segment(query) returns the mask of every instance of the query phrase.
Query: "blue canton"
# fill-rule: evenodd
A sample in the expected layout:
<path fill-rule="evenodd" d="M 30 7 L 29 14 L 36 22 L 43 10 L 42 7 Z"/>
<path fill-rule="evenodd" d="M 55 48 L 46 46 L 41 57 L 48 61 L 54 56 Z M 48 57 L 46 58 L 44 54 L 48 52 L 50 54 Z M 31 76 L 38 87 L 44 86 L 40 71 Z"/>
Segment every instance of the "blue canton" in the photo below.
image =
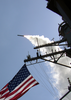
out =
<path fill-rule="evenodd" d="M 22 82 L 30 75 L 30 73 L 27 68 L 25 64 L 23 66 L 19 71 L 9 83 L 8 88 L 10 92 L 12 91 Z"/>

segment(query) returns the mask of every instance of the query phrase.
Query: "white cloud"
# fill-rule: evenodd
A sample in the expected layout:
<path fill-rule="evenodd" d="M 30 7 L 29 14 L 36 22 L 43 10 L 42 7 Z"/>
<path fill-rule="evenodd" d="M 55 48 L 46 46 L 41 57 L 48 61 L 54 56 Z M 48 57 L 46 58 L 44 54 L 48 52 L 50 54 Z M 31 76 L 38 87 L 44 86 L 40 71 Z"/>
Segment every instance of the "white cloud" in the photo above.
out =
<path fill-rule="evenodd" d="M 71 69 L 70 68 L 66 68 L 62 66 L 50 63 L 49 63 L 51 67 L 53 70 L 51 70 L 51 73 L 54 73 L 52 74 L 54 79 L 56 80 L 55 85 L 58 89 L 61 94 L 63 95 L 69 90 L 64 88 L 67 88 L 69 84 L 68 83 L 67 78 L 69 77 L 71 81 Z M 30 35 L 29 36 L 25 36 L 26 38 L 30 40 L 33 45 L 36 46 L 44 44 L 50 43 L 53 41 L 51 41 L 47 38 L 43 37 L 45 36 L 33 35 L 35 36 Z M 56 51 L 61 50 L 58 46 L 51 46 L 53 47 L 49 46 L 51 47 L 45 47 L 40 49 L 41 52 L 43 53 L 48 52 L 46 53 L 51 53 L 53 48 L 53 53 L 56 49 Z M 69 65 L 70 65 L 71 60 L 69 59 L 71 58 L 69 58 L 65 56 L 63 57 L 57 62 L 62 63 Z M 71 96 L 69 94 L 68 96 L 69 100 Z M 68 100 L 66 97 L 64 100 Z M 59 56 L 58 54 L 57 56 Z"/>

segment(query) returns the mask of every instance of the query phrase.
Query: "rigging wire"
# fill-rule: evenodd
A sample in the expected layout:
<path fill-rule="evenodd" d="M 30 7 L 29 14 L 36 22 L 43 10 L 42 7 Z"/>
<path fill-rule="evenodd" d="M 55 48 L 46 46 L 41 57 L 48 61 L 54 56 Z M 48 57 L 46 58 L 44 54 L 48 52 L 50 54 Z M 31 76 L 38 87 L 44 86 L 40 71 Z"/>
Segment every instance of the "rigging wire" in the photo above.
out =
<path fill-rule="evenodd" d="M 54 88 L 49 79 L 48 80 L 48 81 L 50 84 L 56 95 L 56 92 Z M 48 76 L 45 72 L 45 70 L 43 70 L 44 72 L 47 76 L 48 78 Z M 27 65 L 29 66 L 30 65 L 34 65 L 32 64 Z M 47 90 L 51 93 L 48 89 L 47 87 Z M 37 42 L 38 44 L 38 40 L 37 38 Z M 38 71 L 35 67 L 34 68 Z M 53 92 L 52 95 L 54 96 Z M 39 76 L 41 74 L 40 72 Z M 40 63 L 41 63 L 41 62 L 37 62 Z M 41 61 L 43 62 L 45 61 Z M 37 63 L 33 63 L 35 64 Z M 40 52 L 40 49 L 39 50 Z M 39 65 L 40 67 L 40 64 Z M 69 67 L 69 66 L 68 65 L 68 67 Z M 42 70 L 42 67 L 41 68 Z M 41 76 L 41 78 L 42 78 L 42 77 Z M 43 85 L 44 87 L 44 84 Z M 46 87 L 46 86 L 45 85 L 45 87 Z"/>
<path fill-rule="evenodd" d="M 45 76 L 46 80 L 48 78 L 48 80 L 50 84 L 54 91 L 55 91 L 53 86 L 50 81 L 48 76 L 42 66 L 39 64 L 40 68 L 41 66 L 42 71 L 44 71 L 45 75 L 46 73 L 47 78 Z"/>
<path fill-rule="evenodd" d="M 36 71 L 38 71 L 40 73 L 38 70 L 35 68 L 35 66 L 34 67 Z M 43 74 L 42 75 L 44 77 Z M 41 81 L 40 78 L 39 79 Z M 39 75 L 40 76 L 40 74 Z M 41 78 L 43 78 L 41 77 Z M 43 79 L 42 79 L 43 80 Z"/>
<path fill-rule="evenodd" d="M 33 63 L 33 64 L 30 62 L 31 63 L 26 66 L 28 66 L 35 64 L 37 64 L 37 63 Z M 45 62 L 47 61 L 40 61 L 42 62 L 37 62 L 40 63 Z M 45 77 L 42 75 L 45 79 L 47 77 Z M 47 88 L 46 88 L 47 90 L 49 89 Z M 53 96 L 55 95 L 53 94 L 52 92 Z M 59 97 L 60 96 L 56 97 L 59 98 Z M 39 80 L 41 81 L 40 78 Z M 49 92 L 51 93 L 50 90 Z M 35 67 L 34 66 L 34 68 L 35 68 Z M 37 70 L 37 69 L 36 68 L 36 70 Z M 41 74 L 41 73 L 40 72 L 40 74 Z M 37 76 L 37 75 L 36 74 L 36 76 Z M 42 77 L 41 76 L 41 78 L 42 78 Z M 43 83 L 43 85 L 44 85 L 44 84 Z M 46 83 L 46 85 L 47 85 L 47 84 Z M 45 85 L 45 87 L 46 87 L 46 86 Z"/>
<path fill-rule="evenodd" d="M 41 61 L 39 62 L 35 63 L 37 62 L 33 63 L 29 62 L 31 63 L 26 65 L 28 66 L 40 63 L 45 62 L 47 61 Z"/>
<path fill-rule="evenodd" d="M 27 66 L 32 65 L 34 65 L 32 63 Z M 40 61 L 42 62 L 37 62 L 40 63 L 45 61 Z M 54 96 L 53 92 L 52 95 Z M 49 61 L 48 59 L 47 61 Z M 36 62 L 35 64 L 37 64 Z M 47 89 L 48 91 L 48 88 Z M 58 90 L 59 90 L 59 89 L 58 88 Z M 50 93 L 51 93 L 51 92 L 50 91 Z"/>
<path fill-rule="evenodd" d="M 47 84 L 46 83 L 43 83 L 43 78 L 41 77 L 41 75 L 40 75 L 41 73 L 34 67 L 36 71 L 38 71 L 39 76 L 41 77 L 42 81 L 40 80 L 40 78 L 39 79 L 40 81 L 42 82 L 43 86 L 50 92 L 51 95 L 54 97 L 56 96 L 48 89 L 47 86 L 46 86 Z M 40 74 L 39 73 L 40 73 Z M 42 75 L 43 76 L 43 75 Z M 46 84 L 46 85 L 45 84 Z"/>
<path fill-rule="evenodd" d="M 44 70 L 44 72 L 47 77 L 45 77 L 50 84 L 56 96 L 57 95 L 58 95 L 57 98 L 59 98 L 59 96 L 56 92 L 54 88 L 54 87 L 49 79 L 49 77 L 46 73 L 43 67 L 39 64 L 39 65 L 42 70 L 43 72 Z M 56 86 L 55 88 L 57 89 Z"/>
<path fill-rule="evenodd" d="M 31 63 L 26 66 L 29 66 L 34 64 L 38 64 L 36 63 L 31 64 L 33 63 Z M 44 61 L 40 61 L 42 62 L 37 62 L 39 63 L 46 62 Z M 58 88 L 55 86 L 59 92 L 60 92 Z M 58 98 L 60 97 L 59 95 Z M 48 90 L 48 89 L 47 88 L 47 90 Z"/>

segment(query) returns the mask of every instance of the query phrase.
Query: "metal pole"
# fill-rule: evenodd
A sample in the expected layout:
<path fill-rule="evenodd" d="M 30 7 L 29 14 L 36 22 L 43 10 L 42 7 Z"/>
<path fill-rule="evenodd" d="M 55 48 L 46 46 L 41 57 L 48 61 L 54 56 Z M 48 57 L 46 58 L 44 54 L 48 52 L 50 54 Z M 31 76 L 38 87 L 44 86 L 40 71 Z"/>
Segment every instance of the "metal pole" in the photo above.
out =
<path fill-rule="evenodd" d="M 67 95 L 68 95 L 69 92 L 71 92 L 71 91 L 69 91 L 64 95 L 64 96 L 59 99 L 60 100 L 61 100 Z"/>

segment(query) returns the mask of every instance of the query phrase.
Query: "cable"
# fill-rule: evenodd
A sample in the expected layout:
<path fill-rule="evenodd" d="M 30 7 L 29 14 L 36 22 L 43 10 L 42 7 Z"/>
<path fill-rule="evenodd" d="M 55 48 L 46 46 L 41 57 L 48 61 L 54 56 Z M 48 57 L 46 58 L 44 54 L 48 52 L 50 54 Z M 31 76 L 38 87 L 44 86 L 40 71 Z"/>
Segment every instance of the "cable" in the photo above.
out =
<path fill-rule="evenodd" d="M 50 84 L 56 96 L 56 93 L 58 96 L 59 99 L 59 95 L 57 94 L 53 86 L 49 79 L 49 78 L 44 69 L 41 68 L 43 68 L 39 63 L 39 65 L 42 70 L 43 72 L 44 70 L 44 74 L 45 73 L 47 77 L 45 77 Z M 56 89 L 57 89 L 57 88 L 56 87 Z"/>
<path fill-rule="evenodd" d="M 29 62 L 31 63 L 26 66 L 28 66 L 40 63 L 45 62 L 47 61 L 39 61 L 41 62 L 33 63 Z"/>
<path fill-rule="evenodd" d="M 43 86 L 49 91 L 51 95 L 55 97 L 55 95 L 49 90 L 48 89 L 45 84 L 47 83 L 44 84 L 43 81 L 39 80 L 43 83 Z M 43 79 L 39 73 L 41 72 L 38 72 L 38 73 L 42 80 L 43 80 Z M 38 70 L 34 67 L 37 72 Z M 42 74 L 42 76 L 43 76 L 43 75 Z M 39 79 L 40 79 L 40 78 L 39 77 Z"/>
<path fill-rule="evenodd" d="M 55 96 L 53 93 L 51 93 L 52 92 L 48 90 L 49 86 L 48 89 L 43 82 L 43 81 L 40 80 L 40 77 L 39 79 L 43 84 L 48 91 L 52 94 L 52 96 L 56 97 Z M 41 78 L 43 80 L 41 76 L 40 74 L 41 74 L 38 70 L 34 67 L 36 71 L 37 70 L 38 72 L 39 73 L 40 73 L 39 75 Z M 28 64 L 30 65 L 26 65 L 29 66 L 34 64 Z M 42 75 L 45 79 L 46 77 L 43 76 L 43 73 Z M 38 77 L 37 74 L 36 76 Z M 43 60 L 42 62 L 44 62 Z M 58 96 L 57 98 L 59 98 Z M 37 64 L 37 63 L 36 62 L 36 64 Z M 47 85 L 47 84 L 46 83 L 46 85 Z"/>

